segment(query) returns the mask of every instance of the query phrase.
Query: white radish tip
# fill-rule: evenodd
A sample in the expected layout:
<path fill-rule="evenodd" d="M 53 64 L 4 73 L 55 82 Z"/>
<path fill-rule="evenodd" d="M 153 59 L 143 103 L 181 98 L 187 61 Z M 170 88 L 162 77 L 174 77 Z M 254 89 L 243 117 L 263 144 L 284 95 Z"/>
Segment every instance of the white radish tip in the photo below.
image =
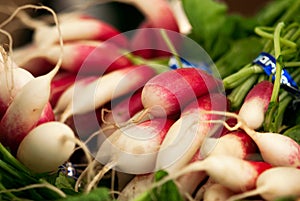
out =
<path fill-rule="evenodd" d="M 60 122 L 52 121 L 40 125 L 31 130 L 28 134 L 23 140 L 20 145 L 17 152 L 17 158 L 27 167 L 34 172 L 39 173 L 55 171 L 61 165 L 70 157 L 74 150 L 75 146 L 75 140 L 71 139 L 75 137 L 74 132 L 66 125 Z"/>
<path fill-rule="evenodd" d="M 244 120 L 249 128 L 254 129 L 254 130 L 259 128 L 262 126 L 264 119 L 264 110 L 263 105 L 259 100 L 255 99 L 251 100 L 248 100 L 250 101 L 244 103 L 241 108 L 239 112 L 239 116 Z"/>

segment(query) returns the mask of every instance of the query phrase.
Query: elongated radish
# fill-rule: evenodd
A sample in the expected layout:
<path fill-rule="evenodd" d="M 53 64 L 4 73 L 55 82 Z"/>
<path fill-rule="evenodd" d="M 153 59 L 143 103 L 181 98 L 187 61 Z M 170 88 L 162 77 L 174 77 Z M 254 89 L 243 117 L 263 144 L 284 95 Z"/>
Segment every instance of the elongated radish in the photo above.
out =
<path fill-rule="evenodd" d="M 206 138 L 201 147 L 200 152 L 201 157 L 204 158 L 212 154 L 222 154 L 234 156 L 243 159 L 245 159 L 254 154 L 258 151 L 257 147 L 254 141 L 242 130 L 237 130 L 239 131 L 232 131 L 232 132 L 220 137 L 221 138 Z"/>
<path fill-rule="evenodd" d="M 211 155 L 203 160 L 189 164 L 180 170 L 171 174 L 156 184 L 154 186 L 159 186 L 169 180 L 177 178 L 180 176 L 190 172 L 197 171 L 204 171 L 217 183 L 219 183 L 234 192 L 240 192 L 249 190 L 255 188 L 256 182 L 257 177 L 264 171 L 272 167 L 271 165 L 265 162 L 251 161 L 240 159 L 236 157 L 223 155 Z"/>
<path fill-rule="evenodd" d="M 215 79 L 213 76 L 208 74 L 204 71 L 199 69 L 193 68 L 183 68 L 174 70 L 170 71 L 167 71 L 156 76 L 149 80 L 145 85 L 142 92 L 142 101 L 144 108 L 148 109 L 148 112 L 154 116 L 160 117 L 173 114 L 180 113 L 180 110 L 193 100 L 195 100 L 200 96 L 217 90 L 216 88 L 221 84 L 219 80 Z"/>
<path fill-rule="evenodd" d="M 141 89 L 137 90 L 132 96 L 127 97 L 123 100 L 122 101 L 117 103 L 118 104 L 114 104 L 114 100 L 111 101 L 111 107 L 110 111 L 103 116 L 103 121 L 104 121 L 101 125 L 101 130 L 102 128 L 104 134 L 108 136 L 108 135 L 113 133 L 117 127 L 118 126 L 122 126 L 119 124 L 123 124 L 136 114 L 143 109 L 143 106 L 141 100 Z M 107 130 L 106 128 L 111 127 L 112 124 L 116 125 L 114 130 L 113 128 Z"/>
<path fill-rule="evenodd" d="M 8 107 L 16 95 L 21 89 L 24 85 L 34 78 L 29 72 L 21 68 L 15 67 L 17 68 L 10 68 L 4 71 L 0 71 L 0 83 L 2 83 L 0 86 L 0 92 L 1 90 L 0 97 L 0 120 Z"/>
<path fill-rule="evenodd" d="M 290 137 L 281 134 L 275 133 L 261 133 L 249 128 L 242 118 L 234 113 L 227 113 L 215 111 L 210 111 L 207 113 L 213 114 L 224 115 L 230 117 L 237 118 L 237 124 L 233 127 L 228 127 L 229 130 L 233 130 L 239 128 L 243 129 L 253 140 L 257 146 L 264 161 L 268 162 L 274 166 L 287 166 L 300 167 L 300 145 Z"/>
<path fill-rule="evenodd" d="M 64 58 L 62 63 L 61 68 L 67 70 L 67 71 L 76 73 L 80 70 L 80 74 L 101 74 L 105 73 L 128 66 L 132 64 L 126 57 L 122 55 L 120 48 L 112 43 L 107 41 L 106 42 L 94 41 L 75 41 L 64 44 Z M 30 71 L 31 73 L 35 69 L 40 67 L 40 60 L 45 60 L 45 63 L 55 64 L 60 56 L 60 46 L 56 44 L 50 46 L 45 48 L 41 48 L 37 46 L 33 47 L 23 48 L 16 50 L 15 59 L 16 63 L 20 66 Z"/>
<path fill-rule="evenodd" d="M 121 47 L 127 47 L 128 42 L 126 37 L 120 33 L 117 29 L 101 20 L 86 15 L 82 15 L 68 20 L 66 19 L 62 21 L 60 25 L 63 38 L 65 42 L 69 41 L 82 40 L 94 40 L 105 41 L 109 39 L 113 42 Z M 58 42 L 58 36 L 56 32 L 57 31 L 56 27 L 52 26 L 40 26 L 35 29 L 34 35 L 34 44 L 39 45 L 37 46 L 47 47 Z"/>
<path fill-rule="evenodd" d="M 265 200 L 269 201 L 274 200 L 285 197 L 300 197 L 300 188 L 299 184 L 300 176 L 300 170 L 292 167 L 274 167 L 263 172 L 258 178 L 256 182 L 256 189 L 236 195 L 232 196 L 228 201 L 240 200 L 241 199 L 252 196 L 259 195 Z"/>
<path fill-rule="evenodd" d="M 113 162 L 116 164 L 114 166 L 117 171 L 133 174 L 143 174 L 153 172 L 155 167 L 155 162 L 158 151 L 161 144 L 166 134 L 170 127 L 174 122 L 173 120 L 159 118 L 150 120 L 137 124 L 131 124 L 127 126 L 116 131 L 105 140 L 101 145 L 98 151 L 97 150 L 96 160 L 103 164 L 107 164 Z"/>
<path fill-rule="evenodd" d="M 206 137 L 208 137 L 218 131 L 215 126 L 208 123 L 209 120 L 215 119 L 214 115 L 201 114 L 202 111 L 210 110 L 215 109 L 223 111 L 226 111 L 227 107 L 227 99 L 223 94 L 215 93 L 200 96 L 196 101 L 191 102 L 184 110 L 181 116 L 172 126 L 168 132 L 159 152 L 156 163 L 156 169 L 164 169 L 169 172 L 173 172 L 183 167 L 189 162 L 200 147 Z"/>
<path fill-rule="evenodd" d="M 245 159 L 252 155 L 257 153 L 257 148 L 254 142 L 245 132 L 241 131 L 236 131 L 225 135 L 219 138 L 214 138 L 210 137 L 206 138 L 202 144 L 200 149 L 195 155 L 191 162 L 202 160 L 206 157 L 208 157 L 211 155 L 217 154 L 233 156 L 238 158 Z M 177 180 L 180 185 L 180 189 L 184 192 L 188 192 L 190 194 L 192 194 L 198 185 L 204 180 L 207 175 L 204 171 L 200 171 L 196 172 L 191 172 L 186 174 L 182 176 Z"/>
<path fill-rule="evenodd" d="M 75 143 L 73 139 L 75 137 L 73 131 L 69 127 L 64 124 L 59 122 L 54 121 L 39 125 L 30 131 L 23 140 L 20 145 L 17 152 L 17 158 L 26 166 L 33 171 L 39 173 L 48 172 L 57 170 L 59 166 L 63 164 L 71 155 L 75 147 Z"/>
<path fill-rule="evenodd" d="M 81 87 L 83 88 L 89 84 L 90 83 L 96 80 L 98 78 L 95 76 L 89 76 L 81 78 L 78 76 L 76 78 L 75 82 L 64 90 L 57 101 L 57 102 L 54 109 L 54 113 L 57 115 L 58 115 L 63 112 L 66 108 L 72 101 L 74 93 L 75 87 L 75 83 L 76 85 L 76 87 L 81 88 Z"/>
<path fill-rule="evenodd" d="M 271 97 L 273 89 L 273 83 L 269 81 L 262 81 L 253 87 L 248 94 L 245 99 L 244 102 L 241 107 L 239 112 L 239 116 L 243 119 L 248 126 L 248 127 L 253 129 L 257 129 L 261 127 L 263 123 L 265 114 L 268 108 L 268 107 Z"/>
<path fill-rule="evenodd" d="M 126 94 L 136 90 L 140 88 L 151 78 L 156 75 L 155 70 L 149 67 L 144 65 L 138 66 L 132 66 L 111 72 L 102 76 L 98 79 L 92 82 L 85 86 L 81 85 L 77 87 L 75 82 L 75 84 L 73 101 L 68 105 L 66 109 L 61 116 L 60 121 L 65 121 L 69 117 L 74 114 L 79 114 L 88 112 L 96 109 L 103 105 L 114 98 L 119 97 Z"/>
<path fill-rule="evenodd" d="M 224 186 L 220 184 L 214 184 L 209 187 L 208 187 L 204 193 L 203 197 L 203 201 L 225 201 L 231 196 L 235 193 L 233 192 Z"/>

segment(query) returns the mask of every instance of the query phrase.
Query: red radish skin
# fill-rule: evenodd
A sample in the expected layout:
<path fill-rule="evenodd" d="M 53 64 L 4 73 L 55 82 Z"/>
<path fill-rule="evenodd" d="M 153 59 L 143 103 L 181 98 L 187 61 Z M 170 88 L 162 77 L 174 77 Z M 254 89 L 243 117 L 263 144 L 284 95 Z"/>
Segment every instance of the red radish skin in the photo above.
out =
<path fill-rule="evenodd" d="M 133 96 L 125 97 L 125 99 L 120 102 L 116 104 L 111 106 L 111 111 L 104 116 L 104 120 L 108 122 L 115 123 L 123 123 L 128 120 L 138 112 L 142 110 L 143 108 L 143 106 L 141 100 L 141 90 L 139 90 L 133 94 L 131 95 Z"/>
<path fill-rule="evenodd" d="M 164 72 L 154 77 L 147 82 L 144 87 L 142 93 L 142 101 L 144 108 L 148 109 L 150 114 L 156 117 L 161 117 L 179 113 L 181 108 L 185 107 L 190 101 L 195 100 L 200 96 L 214 91 L 219 85 L 220 87 L 221 82 L 213 77 L 202 70 L 194 68 L 182 68 L 178 69 Z"/>
<path fill-rule="evenodd" d="M 72 102 L 67 106 L 60 119 L 60 121 L 64 121 L 72 115 L 85 113 L 96 109 L 102 106 L 106 103 L 115 98 L 120 97 L 127 94 L 140 88 L 150 79 L 156 75 L 156 71 L 148 66 L 142 65 L 137 66 L 132 66 L 111 72 L 102 76 L 98 79 L 92 82 L 85 86 L 81 85 L 76 87 L 75 83 L 75 93 Z"/>
<path fill-rule="evenodd" d="M 77 73 L 80 71 L 80 74 L 101 74 L 132 65 L 131 61 L 121 54 L 121 50 L 119 47 L 110 42 L 88 41 L 75 41 L 64 44 L 64 59 L 60 68 L 70 72 Z M 16 59 L 17 64 L 30 71 L 31 72 L 35 72 L 40 68 L 42 60 L 44 60 L 44 63 L 52 65 L 56 64 L 60 56 L 60 45 L 50 45 L 52 46 L 42 49 L 38 47 L 34 48 L 32 47 L 24 48 L 18 51 Z M 49 70 L 49 67 L 45 68 Z"/>
<path fill-rule="evenodd" d="M 150 120 L 137 124 L 131 124 L 116 131 L 105 140 L 101 145 L 98 151 L 96 156 L 96 160 L 103 164 L 107 164 L 115 161 L 116 165 L 114 166 L 118 172 L 119 171 L 131 174 L 144 174 L 153 172 L 155 167 L 155 162 L 156 158 L 160 145 L 164 139 L 165 136 L 170 127 L 175 121 L 168 119 L 159 119 L 159 118 Z"/>
<path fill-rule="evenodd" d="M 213 115 L 201 113 L 201 112 L 214 109 L 222 111 L 226 111 L 227 107 L 227 99 L 223 94 L 215 93 L 200 96 L 196 101 L 191 102 L 184 110 L 181 116 L 172 126 L 168 132 L 166 137 L 161 147 L 157 158 L 156 165 L 156 169 L 164 169 L 171 173 L 175 172 L 185 166 L 192 158 L 202 144 L 205 138 L 215 133 L 210 132 L 214 126 L 206 122 L 215 118 Z"/>
<path fill-rule="evenodd" d="M 76 74 L 75 74 L 62 71 L 58 72 L 51 82 L 51 89 L 50 102 L 53 108 L 54 107 L 55 107 L 60 97 L 64 92 L 68 88 L 72 85 L 73 85 L 76 79 L 79 79 L 79 77 L 76 78 Z"/>
<path fill-rule="evenodd" d="M 55 104 L 54 111 L 55 115 L 59 116 L 66 108 L 72 101 L 74 93 L 75 85 L 76 83 L 76 87 L 80 88 L 81 87 L 83 88 L 97 79 L 97 77 L 96 76 L 92 76 L 82 77 L 82 78 L 78 76 L 77 78 L 76 76 L 76 82 L 71 85 L 64 90 L 57 101 L 56 106 Z"/>
<path fill-rule="evenodd" d="M 81 17 L 77 17 L 71 20 L 65 20 L 60 23 L 61 30 L 63 39 L 65 42 L 79 40 L 93 40 L 104 41 L 109 40 L 119 46 L 124 48 L 128 46 L 128 39 L 117 30 L 117 29 L 101 20 L 90 17 L 84 15 Z M 34 37 L 34 44 L 41 47 L 48 47 L 58 42 L 57 28 L 53 26 L 40 26 L 35 30 Z"/>
<path fill-rule="evenodd" d="M 236 193 L 246 191 L 255 188 L 256 182 L 257 177 L 264 171 L 272 167 L 269 163 L 254 161 L 249 161 L 237 158 L 232 156 L 220 155 L 211 155 L 203 160 L 192 163 L 186 166 L 180 170 L 171 174 L 164 179 L 154 185 L 159 186 L 169 180 L 178 178 L 180 176 L 190 172 L 199 171 L 204 171 L 217 183 L 219 183 L 232 191 Z"/>
<path fill-rule="evenodd" d="M 9 147 L 12 153 L 15 155 L 19 145 L 27 134 L 36 126 L 47 122 L 55 120 L 54 114 L 51 106 L 49 102 L 45 104 L 45 106 L 42 110 L 37 107 L 37 109 L 33 111 L 31 110 L 21 110 L 19 109 L 23 104 L 16 103 L 14 100 L 12 104 L 8 109 L 5 114 L 0 123 L 0 142 L 4 144 L 5 146 Z"/>
<path fill-rule="evenodd" d="M 162 38 L 159 29 L 165 29 L 170 31 L 179 32 L 179 27 L 170 5 L 167 1 L 163 0 L 146 1 L 132 0 L 119 0 L 119 1 L 132 4 L 138 8 L 144 15 L 146 19 L 141 25 L 135 34 L 131 41 L 130 46 L 134 53 L 145 58 L 149 58 L 170 55 L 169 50 L 167 53 L 168 48 L 166 48 L 165 42 Z M 160 49 L 166 50 L 161 52 Z M 176 45 L 176 41 L 173 43 Z M 152 29 L 155 28 L 156 30 Z"/>
<path fill-rule="evenodd" d="M 299 184 L 300 176 L 300 170 L 292 167 L 274 167 L 263 172 L 258 178 L 256 182 L 256 189 L 246 192 L 240 194 L 234 195 L 227 200 L 230 201 L 238 200 L 252 196 L 259 195 L 265 200 L 270 201 L 286 197 L 300 197 L 300 188 Z"/>
<path fill-rule="evenodd" d="M 200 150 L 201 155 L 200 153 L 202 159 L 212 154 L 224 154 L 234 156 L 243 159 L 245 159 L 257 153 L 258 149 L 254 141 L 243 130 L 239 130 L 237 131 L 232 131 L 232 132 L 220 137 L 221 138 L 207 138 L 203 143 Z"/>
<path fill-rule="evenodd" d="M 271 97 L 273 89 L 273 83 L 269 81 L 262 81 L 253 87 L 248 94 L 245 99 L 244 102 L 241 107 L 239 112 L 239 116 L 243 119 L 248 126 L 248 127 L 253 129 L 257 129 L 261 127 L 263 123 L 265 114 L 268 108 L 268 107 Z"/>

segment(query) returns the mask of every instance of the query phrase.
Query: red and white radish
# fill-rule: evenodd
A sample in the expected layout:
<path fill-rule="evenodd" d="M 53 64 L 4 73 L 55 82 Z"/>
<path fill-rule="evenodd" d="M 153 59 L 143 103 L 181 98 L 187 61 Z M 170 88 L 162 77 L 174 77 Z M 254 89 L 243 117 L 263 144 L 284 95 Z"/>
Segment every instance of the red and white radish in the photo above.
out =
<path fill-rule="evenodd" d="M 299 184 L 300 178 L 300 170 L 292 167 L 275 167 L 265 171 L 257 178 L 256 185 L 256 189 L 233 196 L 228 199 L 228 201 L 240 200 L 241 199 L 252 196 L 259 195 L 265 200 L 269 201 L 274 200 L 285 197 L 300 197 L 300 188 Z"/>
<path fill-rule="evenodd" d="M 132 65 L 129 59 L 122 55 L 121 49 L 117 46 L 110 42 L 90 41 L 75 41 L 64 44 L 64 58 L 62 63 L 61 68 L 70 72 L 77 73 L 80 71 L 80 74 L 101 74 Z M 15 60 L 18 65 L 30 71 L 31 72 L 35 72 L 40 66 L 41 59 L 46 61 L 44 62 L 52 65 L 56 63 L 61 54 L 59 45 L 55 44 L 45 48 L 41 48 L 37 46 L 33 47 L 24 48 L 24 47 L 19 50 L 16 50 L 15 56 Z"/>
<path fill-rule="evenodd" d="M 17 152 L 17 158 L 27 167 L 31 170 L 37 173 L 49 172 L 57 170 L 59 166 L 69 159 L 74 150 L 75 146 L 75 136 L 72 130 L 68 126 L 64 124 L 59 122 L 54 121 L 46 123 L 40 125 L 31 130 L 21 142 Z"/>
<path fill-rule="evenodd" d="M 202 144 L 200 149 L 195 155 L 191 162 L 202 160 L 206 157 L 217 154 L 222 155 L 226 155 L 233 156 L 238 158 L 245 159 L 254 154 L 256 154 L 257 148 L 254 142 L 245 132 L 241 131 L 236 131 L 225 135 L 219 138 L 214 138 L 210 137 L 206 138 Z M 186 193 L 192 194 L 198 185 L 206 178 L 207 174 L 203 171 L 196 172 L 191 172 L 184 175 L 177 179 L 180 187 L 180 190 Z"/>
<path fill-rule="evenodd" d="M 187 105 L 190 102 L 197 99 L 200 96 L 217 90 L 217 88 L 222 83 L 211 75 L 202 70 L 194 68 L 181 68 L 176 70 L 168 71 L 164 72 L 154 77 L 147 82 L 144 87 L 142 93 L 142 102 L 145 109 L 147 109 L 150 114 L 157 117 L 161 117 L 170 115 L 180 113 L 181 109 Z"/>
<path fill-rule="evenodd" d="M 206 138 L 201 147 L 200 152 L 200 156 L 202 159 L 212 154 L 222 154 L 234 156 L 243 159 L 245 159 L 254 154 L 258 151 L 257 147 L 254 141 L 242 130 L 236 130 L 238 131 L 233 131 L 225 135 L 224 135 L 219 138 Z"/>
<path fill-rule="evenodd" d="M 247 95 L 239 111 L 239 115 L 251 129 L 257 129 L 261 127 L 264 121 L 264 117 L 268 107 L 271 97 L 273 89 L 273 83 L 265 80 L 255 85 L 250 91 Z"/>
<path fill-rule="evenodd" d="M 146 174 L 154 171 L 156 158 L 159 147 L 163 140 L 168 130 L 174 121 L 169 119 L 156 118 L 136 124 L 129 124 L 117 130 L 107 138 L 103 137 L 102 143 L 100 143 L 100 148 L 96 151 L 95 160 L 105 165 L 87 186 L 87 192 L 93 188 L 106 172 L 113 168 L 120 172 L 131 174 Z"/>
<path fill-rule="evenodd" d="M 173 172 L 180 169 L 188 163 L 193 157 L 202 144 L 205 138 L 216 133 L 217 131 L 216 127 L 212 124 L 207 123 L 211 120 L 216 118 L 213 115 L 201 114 L 202 111 L 210 110 L 214 109 L 222 111 L 227 111 L 227 101 L 226 97 L 222 94 L 218 93 L 212 93 L 201 96 L 195 101 L 191 102 L 184 110 L 181 116 L 172 126 L 168 132 L 159 152 L 156 163 L 156 169 L 164 169 L 169 172 Z"/>
<path fill-rule="evenodd" d="M 60 97 L 70 86 L 74 84 L 75 80 L 76 80 L 76 74 L 70 73 L 69 72 L 59 71 L 52 80 L 51 83 L 51 87 L 50 102 L 53 108 L 54 107 L 55 107 Z M 77 77 L 78 81 L 79 79 L 79 77 Z"/>
<path fill-rule="evenodd" d="M 170 127 L 174 122 L 173 120 L 157 118 L 150 120 L 137 124 L 130 124 L 117 130 L 104 141 L 103 142 L 97 152 L 96 160 L 103 164 L 107 164 L 113 161 L 116 162 L 115 169 L 119 171 L 124 172 L 131 174 L 143 174 L 153 172 L 155 167 L 155 162 L 158 151 L 160 146 L 164 139 L 166 134 Z"/>
<path fill-rule="evenodd" d="M 96 76 L 92 76 L 82 77 L 77 76 L 75 82 L 64 90 L 57 101 L 57 102 L 54 109 L 54 113 L 57 115 L 61 114 L 72 101 L 74 93 L 75 88 L 75 84 L 76 84 L 76 88 L 83 88 L 97 79 L 97 77 Z"/>
<path fill-rule="evenodd" d="M 264 161 L 268 162 L 274 166 L 287 166 L 300 167 L 300 145 L 290 137 L 282 135 L 283 134 L 264 132 L 266 133 L 261 133 L 249 128 L 242 118 L 240 116 L 233 113 L 227 113 L 215 111 L 209 111 L 206 113 L 223 115 L 233 117 L 237 119 L 237 124 L 231 128 L 227 126 L 229 130 L 233 130 L 239 128 L 243 129 L 253 140 L 257 146 L 262 157 Z M 226 125 L 225 121 L 222 123 Z"/>
<path fill-rule="evenodd" d="M 136 90 L 140 88 L 151 78 L 156 75 L 156 71 L 150 67 L 143 65 L 138 66 L 132 66 L 111 72 L 102 76 L 98 79 L 92 82 L 85 86 L 82 85 L 78 86 L 75 84 L 73 100 L 67 107 L 65 111 L 61 115 L 60 121 L 65 121 L 69 117 L 74 114 L 80 114 L 95 110 L 109 101 L 113 99 L 121 96 Z"/>
<path fill-rule="evenodd" d="M 265 162 L 255 161 L 251 161 L 240 159 L 236 157 L 224 155 L 211 155 L 203 160 L 192 163 L 186 166 L 180 170 L 171 174 L 155 184 L 153 186 L 159 186 L 169 180 L 177 178 L 180 176 L 190 172 L 197 171 L 204 171 L 217 183 L 219 183 L 234 192 L 241 192 L 249 190 L 255 188 L 256 182 L 257 177 L 264 171 L 272 167 L 271 165 Z"/>
<path fill-rule="evenodd" d="M 15 67 L 17 68 L 10 68 L 4 71 L 0 71 L 0 83 L 2 83 L 0 86 L 0 92 L 1 90 L 0 97 L 0 120 L 16 95 L 22 88 L 27 83 L 34 78 L 29 72 L 21 68 Z"/>
<path fill-rule="evenodd" d="M 123 48 L 128 46 L 127 38 L 123 35 L 115 28 L 109 24 L 99 19 L 94 18 L 85 14 L 85 15 L 72 16 L 68 19 L 64 19 L 60 24 L 62 36 L 65 42 L 79 40 L 92 40 L 105 41 L 110 39 L 110 41 Z M 52 26 L 48 26 L 40 26 L 36 28 L 33 36 L 34 44 L 41 47 L 48 47 L 58 42 L 59 40 L 56 27 Z"/>

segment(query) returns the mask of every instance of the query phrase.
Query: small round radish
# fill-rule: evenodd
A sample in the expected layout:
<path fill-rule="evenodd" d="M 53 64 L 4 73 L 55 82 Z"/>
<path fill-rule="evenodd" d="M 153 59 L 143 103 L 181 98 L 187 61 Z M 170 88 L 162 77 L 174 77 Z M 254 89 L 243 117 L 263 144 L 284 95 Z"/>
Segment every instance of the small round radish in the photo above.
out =
<path fill-rule="evenodd" d="M 75 136 L 72 130 L 67 126 L 65 124 L 53 121 L 39 125 L 29 132 L 27 136 L 23 140 L 20 145 L 17 152 L 17 158 L 26 166 L 33 171 L 38 173 L 54 171 L 67 160 L 71 155 L 75 147 L 75 143 L 73 139 Z"/>
<path fill-rule="evenodd" d="M 180 109 L 186 106 L 190 102 L 200 96 L 216 90 L 217 86 L 220 86 L 221 82 L 216 79 L 211 75 L 202 70 L 194 68 L 182 68 L 174 70 L 171 71 L 167 71 L 156 76 L 149 80 L 145 85 L 142 92 L 142 101 L 144 108 L 148 109 L 150 114 L 154 116 L 159 117 L 180 113 Z"/>
<path fill-rule="evenodd" d="M 261 127 L 263 123 L 265 114 L 268 108 L 268 107 L 271 97 L 273 89 L 273 83 L 269 81 L 262 81 L 253 87 L 250 91 L 246 97 L 242 106 L 239 112 L 239 116 L 245 121 L 249 128 L 253 129 L 257 129 Z"/>
<path fill-rule="evenodd" d="M 299 183 L 300 179 L 300 170 L 292 167 L 274 167 L 263 172 L 258 178 L 256 182 L 256 189 L 236 195 L 232 196 L 228 201 L 233 201 L 252 196 L 256 195 L 260 195 L 264 200 L 272 201 L 284 197 L 290 197 L 288 196 L 296 197 L 300 197 L 300 187 Z"/>

